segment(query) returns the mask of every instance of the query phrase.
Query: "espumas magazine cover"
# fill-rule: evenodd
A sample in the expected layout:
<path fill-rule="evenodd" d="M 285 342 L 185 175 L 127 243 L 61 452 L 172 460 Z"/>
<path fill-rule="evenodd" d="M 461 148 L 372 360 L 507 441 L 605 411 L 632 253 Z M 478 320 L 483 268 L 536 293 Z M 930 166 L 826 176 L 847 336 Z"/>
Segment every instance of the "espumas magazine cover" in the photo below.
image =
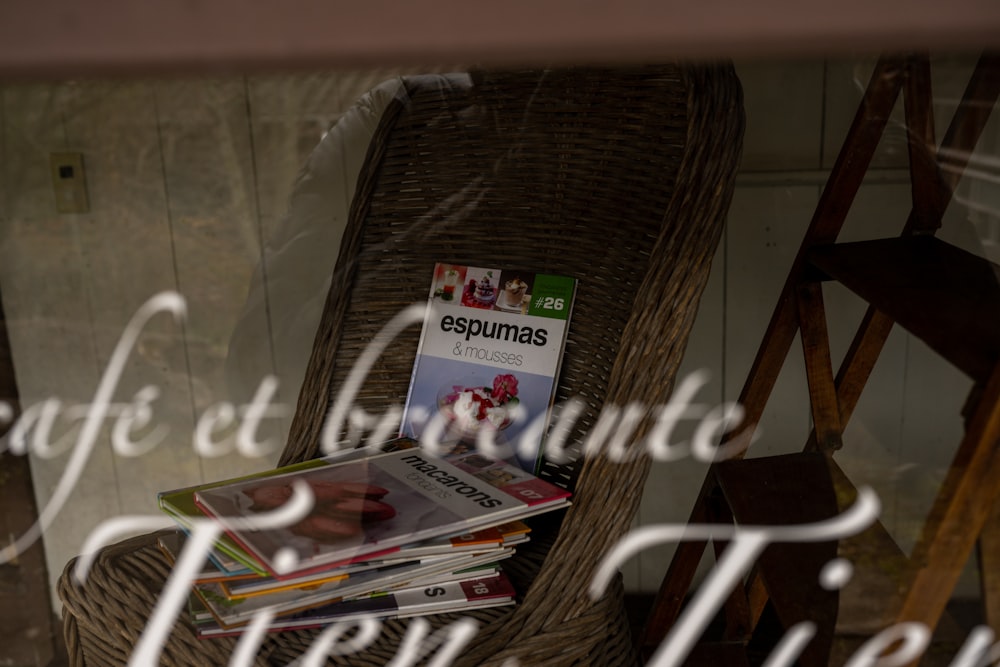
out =
<path fill-rule="evenodd" d="M 436 441 L 449 446 L 461 442 L 475 443 L 480 432 L 488 429 L 507 460 L 537 474 L 540 463 L 542 443 L 551 411 L 576 289 L 576 279 L 521 270 L 476 267 L 437 263 L 433 274 L 428 306 L 401 427 L 401 434 L 420 439 L 432 435 Z"/>

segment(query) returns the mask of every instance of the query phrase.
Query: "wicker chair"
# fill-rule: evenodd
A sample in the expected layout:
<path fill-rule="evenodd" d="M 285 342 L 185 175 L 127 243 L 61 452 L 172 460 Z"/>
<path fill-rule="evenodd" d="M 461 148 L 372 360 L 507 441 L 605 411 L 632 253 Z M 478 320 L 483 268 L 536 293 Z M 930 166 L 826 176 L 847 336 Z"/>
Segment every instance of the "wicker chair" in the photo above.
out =
<path fill-rule="evenodd" d="M 668 66 L 511 72 L 453 78 L 409 77 L 387 109 L 369 148 L 282 463 L 315 457 L 330 401 L 373 335 L 401 308 L 424 299 L 434 261 L 533 268 L 580 278 L 580 284 L 556 399 L 581 398 L 587 406 L 571 437 L 580 443 L 596 422 L 603 405 L 662 404 L 669 397 L 730 201 L 742 143 L 743 116 L 740 86 L 730 66 Z M 481 623 L 479 632 L 457 664 L 499 666 L 513 656 L 523 665 L 615 665 L 637 663 L 626 619 L 620 580 L 595 603 L 586 589 L 599 558 L 630 528 L 648 468 L 646 455 L 622 464 L 597 455 L 566 466 L 547 465 L 545 476 L 574 490 L 574 506 L 563 516 L 536 523 L 531 541 L 509 565 L 521 595 L 517 606 L 467 614 Z M 147 535 L 103 550 L 82 587 L 64 573 L 59 590 L 64 603 L 64 630 L 73 665 L 125 664 L 170 570 Z M 412 326 L 385 352 L 368 375 L 356 403 L 377 414 L 404 399 L 420 331 Z M 162 665 L 226 665 L 235 646 L 234 639 L 198 640 L 186 619 L 179 619 L 164 650 Z M 316 632 L 269 634 L 257 656 L 257 665 L 287 664 L 307 650 Z M 395 653 L 408 621 L 388 621 L 377 643 L 361 654 L 330 658 L 331 664 L 384 665 Z M 464 615 L 431 617 L 440 626 Z"/>

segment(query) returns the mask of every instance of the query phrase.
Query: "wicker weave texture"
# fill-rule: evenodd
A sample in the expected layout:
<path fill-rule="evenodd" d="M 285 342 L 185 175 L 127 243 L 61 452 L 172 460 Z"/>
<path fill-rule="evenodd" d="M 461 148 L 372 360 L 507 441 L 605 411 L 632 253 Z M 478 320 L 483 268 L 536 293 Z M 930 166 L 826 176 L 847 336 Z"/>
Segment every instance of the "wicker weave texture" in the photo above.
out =
<path fill-rule="evenodd" d="M 474 86 L 438 77 L 411 77 L 384 116 L 360 177 L 350 218 L 282 463 L 315 457 L 329 408 L 359 356 L 385 323 L 407 306 L 424 300 L 434 262 L 524 268 L 574 276 L 580 283 L 556 399 L 581 398 L 587 407 L 574 426 L 573 441 L 582 443 L 606 406 L 661 405 L 669 397 L 729 204 L 740 153 L 743 124 L 741 90 L 731 66 L 668 66 L 489 73 L 473 76 Z M 459 664 L 499 666 L 512 657 L 524 665 L 635 665 L 619 581 L 597 603 L 589 600 L 586 589 L 599 558 L 628 530 L 640 499 L 649 461 L 638 451 L 631 461 L 616 464 L 601 456 L 546 470 L 552 481 L 574 487 L 574 504 L 562 522 L 542 521 L 512 567 L 523 595 L 517 608 L 477 613 L 482 628 Z M 83 588 L 62 580 L 66 634 L 77 665 L 123 665 L 167 572 L 148 539 L 108 549 Z M 355 402 L 376 416 L 404 401 L 420 330 L 412 326 L 395 339 L 370 370 Z M 197 641 L 185 622 L 179 622 L 164 653 L 163 665 L 224 664 L 233 641 Z M 260 655 L 261 664 L 284 664 L 307 650 L 316 633 L 302 632 L 269 636 Z M 387 622 L 376 647 L 330 664 L 383 665 L 392 657 L 407 622 Z M 434 617 L 438 626 L 456 617 Z"/>

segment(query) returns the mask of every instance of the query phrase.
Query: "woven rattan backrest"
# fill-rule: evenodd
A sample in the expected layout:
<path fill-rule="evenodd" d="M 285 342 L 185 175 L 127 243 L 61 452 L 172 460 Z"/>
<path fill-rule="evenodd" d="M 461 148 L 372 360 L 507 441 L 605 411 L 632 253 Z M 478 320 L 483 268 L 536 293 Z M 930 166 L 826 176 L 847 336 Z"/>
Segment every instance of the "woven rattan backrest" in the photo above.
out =
<path fill-rule="evenodd" d="M 480 76 L 471 87 L 460 76 L 448 87 L 440 77 L 411 77 L 382 119 L 360 178 L 352 213 L 283 462 L 316 456 L 320 431 L 333 394 L 377 331 L 404 307 L 425 299 L 434 262 L 513 267 L 575 276 L 581 280 L 556 399 L 573 396 L 586 400 L 588 411 L 577 423 L 578 435 L 589 431 L 606 399 L 626 327 L 636 301 L 659 303 L 676 299 L 662 279 L 673 272 L 692 271 L 691 266 L 659 267 L 656 285 L 646 279 L 651 262 L 661 262 L 667 254 L 652 252 L 678 234 L 718 234 L 719 227 L 687 229 L 667 217 L 689 142 L 689 84 L 683 69 L 671 66 L 628 69 L 575 69 Z M 356 402 L 376 415 L 404 401 L 420 330 L 412 326 L 387 350 L 368 376 Z M 659 385 L 652 394 L 621 385 L 614 400 L 655 397 L 668 387 Z M 657 341 L 653 352 L 670 352 L 664 341 Z M 705 257 L 684 258 L 698 268 Z M 647 370 L 664 369 L 662 359 Z"/>

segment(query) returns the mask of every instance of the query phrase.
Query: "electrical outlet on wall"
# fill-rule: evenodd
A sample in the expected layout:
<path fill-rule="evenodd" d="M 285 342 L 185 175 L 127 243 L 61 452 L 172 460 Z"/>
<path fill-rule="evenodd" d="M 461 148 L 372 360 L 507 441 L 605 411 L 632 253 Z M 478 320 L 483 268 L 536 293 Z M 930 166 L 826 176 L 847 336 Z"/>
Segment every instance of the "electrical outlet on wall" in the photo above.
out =
<path fill-rule="evenodd" d="M 89 202 L 82 153 L 65 152 L 51 154 L 50 158 L 54 191 L 57 211 L 61 213 L 87 213 L 89 209 Z"/>

